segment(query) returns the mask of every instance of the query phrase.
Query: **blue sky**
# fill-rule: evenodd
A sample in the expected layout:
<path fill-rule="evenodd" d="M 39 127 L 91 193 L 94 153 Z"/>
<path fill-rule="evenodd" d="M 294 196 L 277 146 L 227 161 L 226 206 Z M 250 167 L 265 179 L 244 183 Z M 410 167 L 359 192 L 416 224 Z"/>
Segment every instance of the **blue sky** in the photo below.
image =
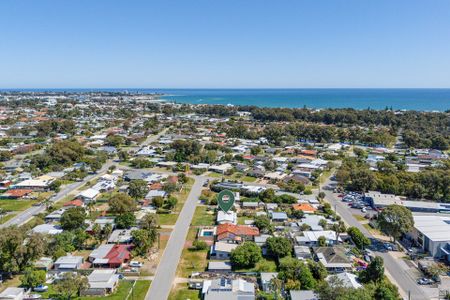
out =
<path fill-rule="evenodd" d="M 338 0 L 330 1 L 310 0 L 274 1 L 252 0 L 137 1 L 91 0 L 62 1 L 30 0 L 1 0 L 0 5 L 0 88 L 144 87 L 150 88 L 291 87 L 450 87 L 450 0 L 421 1 L 409 0 Z"/>

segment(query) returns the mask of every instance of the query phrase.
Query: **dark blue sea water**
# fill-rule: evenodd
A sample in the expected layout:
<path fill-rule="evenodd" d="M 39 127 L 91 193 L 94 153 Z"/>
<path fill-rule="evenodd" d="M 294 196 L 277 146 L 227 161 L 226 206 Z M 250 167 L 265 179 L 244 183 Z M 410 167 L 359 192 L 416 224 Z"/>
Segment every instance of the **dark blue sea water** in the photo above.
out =
<path fill-rule="evenodd" d="M 46 89 L 50 91 L 94 91 L 98 90 L 107 91 L 125 91 L 147 93 L 164 93 L 163 99 L 181 103 L 204 104 L 215 104 L 252 105 L 264 107 L 290 107 L 329 108 L 382 109 L 386 108 L 429 111 L 444 111 L 450 109 L 450 89 L 132 89 L 120 88 L 122 89 Z"/>
<path fill-rule="evenodd" d="M 450 89 L 188 89 L 178 90 L 157 90 L 166 94 L 163 98 L 181 103 L 208 104 L 215 104 L 252 105 L 264 107 L 292 107 L 327 108 L 384 109 L 387 107 L 395 109 L 420 110 L 432 111 L 430 110 L 444 111 L 450 109 Z"/>

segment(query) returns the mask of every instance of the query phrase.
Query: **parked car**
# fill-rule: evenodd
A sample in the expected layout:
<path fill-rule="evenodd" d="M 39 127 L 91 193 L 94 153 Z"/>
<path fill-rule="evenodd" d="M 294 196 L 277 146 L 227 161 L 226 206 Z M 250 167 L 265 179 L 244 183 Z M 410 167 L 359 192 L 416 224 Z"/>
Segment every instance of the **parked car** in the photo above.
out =
<path fill-rule="evenodd" d="M 36 286 L 33 290 L 37 292 L 46 292 L 48 290 L 48 286 L 44 285 L 40 285 Z"/>
<path fill-rule="evenodd" d="M 424 278 L 419 278 L 417 282 L 420 285 L 429 285 L 433 284 L 433 280 L 423 277 Z"/>
<path fill-rule="evenodd" d="M 129 267 L 134 267 L 138 268 L 142 267 L 143 264 L 141 262 L 135 261 L 131 261 L 129 265 L 131 266 Z"/>

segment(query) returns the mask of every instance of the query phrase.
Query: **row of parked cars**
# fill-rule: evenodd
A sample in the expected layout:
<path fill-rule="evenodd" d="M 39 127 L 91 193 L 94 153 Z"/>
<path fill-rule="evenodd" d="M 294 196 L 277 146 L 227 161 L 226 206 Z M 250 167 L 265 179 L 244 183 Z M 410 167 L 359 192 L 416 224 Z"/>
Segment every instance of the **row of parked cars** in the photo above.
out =
<path fill-rule="evenodd" d="M 351 208 L 360 209 L 364 213 L 366 213 L 369 206 L 367 202 L 364 200 L 364 196 L 360 193 L 354 192 L 347 192 L 347 193 L 339 195 L 342 199 L 343 202 L 347 202 Z"/>

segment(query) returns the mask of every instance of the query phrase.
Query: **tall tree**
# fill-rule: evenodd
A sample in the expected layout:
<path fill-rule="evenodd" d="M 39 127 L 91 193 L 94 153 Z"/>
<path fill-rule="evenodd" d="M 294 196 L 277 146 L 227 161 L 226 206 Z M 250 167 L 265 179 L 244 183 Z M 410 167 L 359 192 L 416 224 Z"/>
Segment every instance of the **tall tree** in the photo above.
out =
<path fill-rule="evenodd" d="M 403 206 L 398 205 L 394 204 L 387 207 L 378 215 L 378 224 L 381 230 L 386 233 L 394 239 L 395 242 L 401 235 L 411 231 L 414 225 L 414 220 L 412 214 L 410 210 Z"/>

